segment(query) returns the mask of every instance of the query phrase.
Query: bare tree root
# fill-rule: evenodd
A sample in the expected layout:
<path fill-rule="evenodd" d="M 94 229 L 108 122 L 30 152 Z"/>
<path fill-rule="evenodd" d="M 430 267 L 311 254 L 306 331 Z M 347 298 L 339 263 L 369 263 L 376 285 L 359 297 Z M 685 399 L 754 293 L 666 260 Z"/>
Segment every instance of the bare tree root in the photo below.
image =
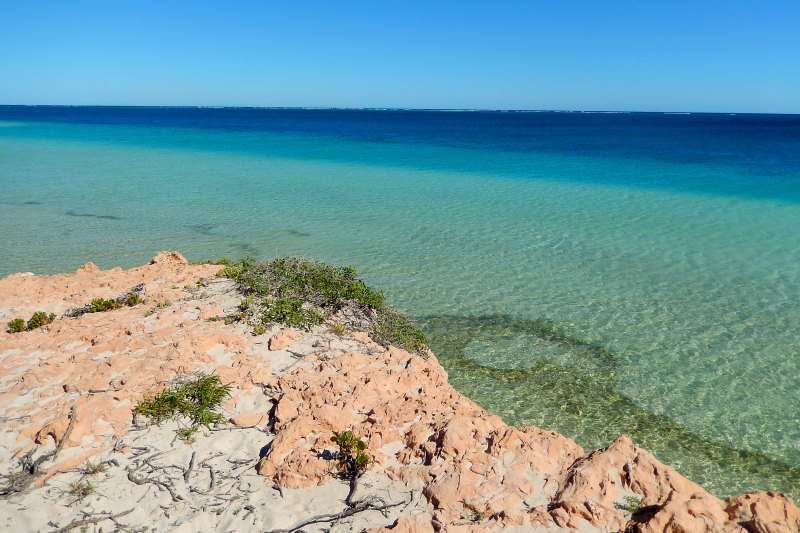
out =
<path fill-rule="evenodd" d="M 51 533 L 67 533 L 73 529 L 109 520 L 116 524 L 116 519 L 131 513 L 134 509 L 132 508 L 116 514 L 107 513 L 87 514 L 84 518 L 73 521 L 63 527 L 58 527 Z"/>
<path fill-rule="evenodd" d="M 360 513 L 370 511 L 374 511 L 381 512 L 385 517 L 388 510 L 402 505 L 408 503 L 404 501 L 386 504 L 380 498 L 367 498 L 348 507 L 339 513 L 318 515 L 303 521 L 287 529 L 276 529 L 270 530 L 266 533 L 291 533 L 299 530 L 304 527 L 315 524 L 324 523 L 333 523 Z"/>
<path fill-rule="evenodd" d="M 69 422 L 66 430 L 57 445 L 54 451 L 42 455 L 34 460 L 33 456 L 36 451 L 35 447 L 19 459 L 20 471 L 11 474 L 0 476 L 7 481 L 6 485 L 0 488 L 0 497 L 6 496 L 25 491 L 30 485 L 40 474 L 42 465 L 46 462 L 54 462 L 61 450 L 71 434 L 76 420 L 75 405 L 70 409 Z"/>

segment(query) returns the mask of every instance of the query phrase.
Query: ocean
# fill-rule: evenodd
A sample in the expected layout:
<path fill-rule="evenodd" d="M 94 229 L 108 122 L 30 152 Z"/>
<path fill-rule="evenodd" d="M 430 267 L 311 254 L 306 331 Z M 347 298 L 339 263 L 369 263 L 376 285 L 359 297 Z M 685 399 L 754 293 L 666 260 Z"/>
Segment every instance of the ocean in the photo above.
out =
<path fill-rule="evenodd" d="M 422 327 L 456 388 L 511 423 L 535 425 L 565 433 L 587 448 L 604 446 L 622 432 L 721 497 L 756 488 L 778 489 L 800 499 L 800 117 L 791 115 L 194 108 L 0 107 L 0 275 L 18 271 L 53 273 L 71 270 L 90 259 L 103 267 L 140 265 L 161 249 L 177 249 L 193 260 L 223 257 L 298 255 L 352 265 Z"/>

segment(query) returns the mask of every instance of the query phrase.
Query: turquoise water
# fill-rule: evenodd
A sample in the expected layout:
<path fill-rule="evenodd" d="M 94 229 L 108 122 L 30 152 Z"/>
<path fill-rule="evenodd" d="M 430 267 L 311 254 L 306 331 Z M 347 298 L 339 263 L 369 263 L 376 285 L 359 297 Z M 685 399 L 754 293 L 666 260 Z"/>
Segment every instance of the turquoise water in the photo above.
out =
<path fill-rule="evenodd" d="M 791 157 L 800 140 L 795 129 L 781 140 L 778 161 L 769 161 L 769 142 L 755 151 L 729 156 L 736 143 L 690 158 L 620 148 L 616 139 L 609 148 L 559 149 L 553 146 L 476 145 L 448 134 L 379 136 L 336 134 L 328 116 L 325 128 L 219 128 L 186 124 L 107 122 L 19 117 L 0 111 L 0 274 L 21 270 L 48 273 L 70 270 L 91 259 L 103 267 L 141 264 L 160 249 L 179 249 L 191 259 L 299 254 L 353 265 L 423 326 L 456 387 L 510 422 L 557 429 L 588 447 L 602 446 L 625 431 L 661 458 L 722 496 L 754 488 L 776 488 L 800 498 L 800 289 L 800 201 L 800 168 Z"/>

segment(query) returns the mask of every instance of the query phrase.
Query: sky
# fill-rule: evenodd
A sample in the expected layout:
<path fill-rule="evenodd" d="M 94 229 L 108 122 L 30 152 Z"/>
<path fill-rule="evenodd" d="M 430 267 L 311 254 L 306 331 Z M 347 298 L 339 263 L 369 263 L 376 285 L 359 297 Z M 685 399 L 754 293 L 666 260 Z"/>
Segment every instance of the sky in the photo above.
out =
<path fill-rule="evenodd" d="M 591 1 L 564 0 L 424 1 L 192 1 L 46 1 L 0 0 L 0 104 L 372 107 L 757 112 L 800 113 L 800 0 Z"/>

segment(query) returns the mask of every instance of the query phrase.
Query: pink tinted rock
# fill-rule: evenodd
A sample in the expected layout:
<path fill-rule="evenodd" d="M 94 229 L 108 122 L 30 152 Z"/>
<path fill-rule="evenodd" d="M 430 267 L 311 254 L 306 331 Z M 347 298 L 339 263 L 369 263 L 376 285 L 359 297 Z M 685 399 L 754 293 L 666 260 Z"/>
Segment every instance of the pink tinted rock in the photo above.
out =
<path fill-rule="evenodd" d="M 418 513 L 418 514 L 403 516 L 395 520 L 390 526 L 371 530 L 374 533 L 433 533 L 435 530 L 433 526 L 433 516 L 428 513 Z"/>
<path fill-rule="evenodd" d="M 302 336 L 300 331 L 293 329 L 284 329 L 272 336 L 269 340 L 268 346 L 271 351 L 277 351 L 282 350 L 290 346 Z"/>
<path fill-rule="evenodd" d="M 266 413 L 260 412 L 251 412 L 247 413 L 241 413 L 230 418 L 231 423 L 239 427 L 252 427 L 264 423 L 267 418 Z"/>
<path fill-rule="evenodd" d="M 161 251 L 149 261 L 151 265 L 187 265 L 188 261 L 179 251 Z"/>
<path fill-rule="evenodd" d="M 726 510 L 730 519 L 744 526 L 749 533 L 800 533 L 800 509 L 785 496 L 775 492 L 751 492 L 728 499 Z"/>

